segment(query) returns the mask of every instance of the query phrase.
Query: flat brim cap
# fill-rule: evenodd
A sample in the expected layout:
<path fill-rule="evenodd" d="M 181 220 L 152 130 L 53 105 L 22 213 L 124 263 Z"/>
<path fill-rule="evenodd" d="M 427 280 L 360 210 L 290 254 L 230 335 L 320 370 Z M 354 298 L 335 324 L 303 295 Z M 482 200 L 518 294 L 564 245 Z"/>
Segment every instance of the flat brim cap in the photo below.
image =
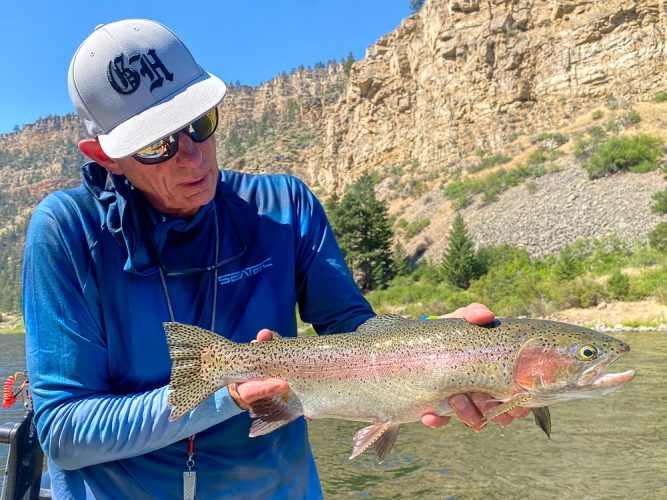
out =
<path fill-rule="evenodd" d="M 221 80 L 203 70 L 196 62 L 185 45 L 168 29 L 159 23 L 148 20 L 131 19 L 98 27 L 79 48 L 71 63 L 68 76 L 69 93 L 73 103 L 91 135 L 98 137 L 103 150 L 110 158 L 119 158 L 131 155 L 158 140 L 181 129 L 220 103 L 226 92 L 226 86 Z"/>

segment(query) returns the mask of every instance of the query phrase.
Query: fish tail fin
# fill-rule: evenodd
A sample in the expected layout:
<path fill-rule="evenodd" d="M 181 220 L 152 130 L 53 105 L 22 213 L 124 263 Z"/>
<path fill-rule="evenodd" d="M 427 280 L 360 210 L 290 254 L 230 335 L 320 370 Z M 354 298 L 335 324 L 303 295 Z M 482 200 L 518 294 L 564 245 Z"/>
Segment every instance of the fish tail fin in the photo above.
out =
<path fill-rule="evenodd" d="M 172 409 L 168 420 L 173 421 L 191 411 L 217 390 L 233 380 L 226 381 L 220 379 L 212 380 L 202 368 L 202 354 L 206 348 L 228 344 L 232 347 L 234 343 L 212 332 L 195 326 L 174 322 L 164 322 L 164 327 L 168 343 L 169 353 L 173 363 L 169 386 L 168 404 Z"/>

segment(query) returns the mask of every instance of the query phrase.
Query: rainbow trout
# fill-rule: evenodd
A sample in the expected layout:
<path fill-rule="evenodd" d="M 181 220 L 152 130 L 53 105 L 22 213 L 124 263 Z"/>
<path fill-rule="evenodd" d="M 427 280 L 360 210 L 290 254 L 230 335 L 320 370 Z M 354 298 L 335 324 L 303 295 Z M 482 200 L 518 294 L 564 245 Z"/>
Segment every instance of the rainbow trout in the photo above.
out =
<path fill-rule="evenodd" d="M 255 402 L 248 411 L 253 420 L 250 430 L 251 437 L 266 434 L 302 416 L 309 418 L 334 418 L 372 423 L 355 434 L 351 460 L 373 445 L 380 463 L 387 457 L 397 437 L 400 424 L 420 420 L 423 414 L 452 415 L 447 399 L 456 393 L 486 392 L 503 404 L 484 414 L 487 420 L 520 406 L 533 408 L 536 423 L 550 436 L 551 423 L 547 405 L 572 399 L 593 397 L 610 393 L 634 378 L 634 370 L 613 374 L 603 372 L 603 368 L 629 352 L 629 346 L 622 341 L 586 328 L 552 321 L 516 319 L 499 319 L 490 327 L 478 327 L 460 319 L 410 320 L 394 315 L 384 315 L 369 320 L 352 333 L 296 338 L 281 338 L 269 342 L 238 344 L 201 328 L 172 322 L 164 323 L 173 365 L 170 383 L 169 403 L 173 420 L 189 412 L 217 390 L 231 383 L 271 377 L 285 379 L 291 388 L 287 394 Z"/>

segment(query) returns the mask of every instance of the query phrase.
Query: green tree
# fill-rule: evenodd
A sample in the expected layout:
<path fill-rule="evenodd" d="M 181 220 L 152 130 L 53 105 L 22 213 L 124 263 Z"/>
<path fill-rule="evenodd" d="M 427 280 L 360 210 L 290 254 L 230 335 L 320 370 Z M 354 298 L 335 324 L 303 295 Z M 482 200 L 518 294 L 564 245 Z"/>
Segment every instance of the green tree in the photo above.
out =
<path fill-rule="evenodd" d="M 611 274 L 607 282 L 607 286 L 611 299 L 623 300 L 628 297 L 630 289 L 630 280 L 628 276 L 624 274 L 617 268 Z"/>
<path fill-rule="evenodd" d="M 409 6 L 412 11 L 412 12 L 416 12 L 420 10 L 423 6 L 425 2 L 425 0 L 410 0 L 409 5 Z"/>
<path fill-rule="evenodd" d="M 464 289 L 468 288 L 472 279 L 479 277 L 479 266 L 476 252 L 472 240 L 468 234 L 463 217 L 459 211 L 456 216 L 452 227 L 449 233 L 449 243 L 443 257 L 442 269 L 445 280 L 452 285 Z"/>
<path fill-rule="evenodd" d="M 554 273 L 558 282 L 563 282 L 571 280 L 580 275 L 583 271 L 582 259 L 581 258 L 572 246 L 567 246 L 560 251 L 557 262 L 554 267 Z"/>
<path fill-rule="evenodd" d="M 396 276 L 408 276 L 412 271 L 412 266 L 410 260 L 407 255 L 405 248 L 399 243 L 395 244 L 393 259 L 394 264 L 394 268 Z"/>
<path fill-rule="evenodd" d="M 393 276 L 394 272 L 391 251 L 391 241 L 393 236 L 386 206 L 378 200 L 375 194 L 375 179 L 369 174 L 365 174 L 349 187 L 340 202 L 333 196 L 327 204 L 329 219 L 341 249 L 360 289 L 365 292 L 386 286 Z"/>
<path fill-rule="evenodd" d="M 349 52 L 347 58 L 342 61 L 343 69 L 346 76 L 350 75 L 351 68 L 356 59 L 354 57 L 352 53 L 353 52 Z"/>

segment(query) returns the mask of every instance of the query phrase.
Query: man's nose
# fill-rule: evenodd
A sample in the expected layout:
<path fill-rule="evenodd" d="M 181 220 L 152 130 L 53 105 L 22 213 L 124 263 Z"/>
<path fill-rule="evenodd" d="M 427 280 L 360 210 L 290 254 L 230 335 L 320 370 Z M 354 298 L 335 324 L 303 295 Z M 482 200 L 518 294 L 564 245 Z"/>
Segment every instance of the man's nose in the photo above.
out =
<path fill-rule="evenodd" d="M 187 133 L 179 130 L 179 144 L 177 156 L 178 162 L 187 165 L 198 165 L 202 159 L 202 155 L 201 151 L 196 144 Z"/>

